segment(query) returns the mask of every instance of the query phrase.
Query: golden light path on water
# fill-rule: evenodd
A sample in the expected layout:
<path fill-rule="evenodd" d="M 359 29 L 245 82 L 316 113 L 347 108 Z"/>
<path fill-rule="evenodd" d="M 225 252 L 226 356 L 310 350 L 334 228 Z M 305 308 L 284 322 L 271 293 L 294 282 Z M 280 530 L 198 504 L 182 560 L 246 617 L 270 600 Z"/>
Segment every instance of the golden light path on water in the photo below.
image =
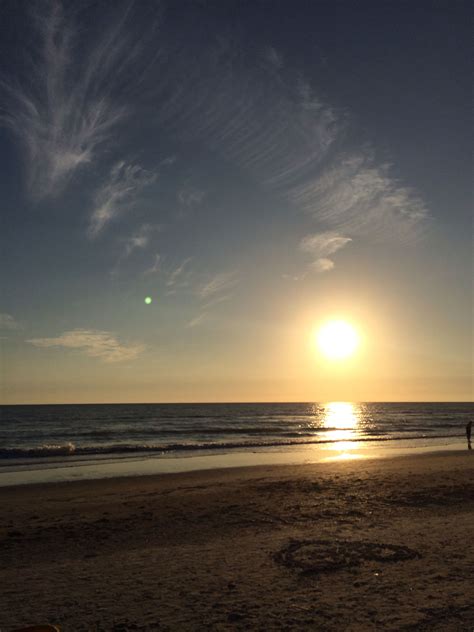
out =
<path fill-rule="evenodd" d="M 351 451 L 359 448 L 360 444 L 357 440 L 358 428 L 362 420 L 361 411 L 361 407 L 357 404 L 349 402 L 330 402 L 324 405 L 323 420 L 324 427 L 328 429 L 325 435 L 329 441 L 335 443 L 328 443 L 325 449 L 337 452 L 336 454 L 328 458 L 332 460 L 352 459 L 361 458 L 365 455 Z"/>

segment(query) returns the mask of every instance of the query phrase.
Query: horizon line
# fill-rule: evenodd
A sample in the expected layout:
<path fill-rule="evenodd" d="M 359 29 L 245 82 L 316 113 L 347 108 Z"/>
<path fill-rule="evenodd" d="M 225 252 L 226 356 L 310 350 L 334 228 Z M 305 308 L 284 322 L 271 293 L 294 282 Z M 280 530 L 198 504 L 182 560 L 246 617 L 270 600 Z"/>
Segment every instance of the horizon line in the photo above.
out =
<path fill-rule="evenodd" d="M 180 401 L 136 402 L 57 402 L 27 403 L 0 403 L 0 406 L 59 406 L 102 405 L 106 406 L 111 405 L 221 405 L 250 404 L 316 404 L 339 403 L 366 404 L 470 404 L 474 404 L 474 400 L 368 400 L 363 400 L 333 399 L 331 400 L 279 400 L 271 401 L 267 400 L 245 401 Z"/>

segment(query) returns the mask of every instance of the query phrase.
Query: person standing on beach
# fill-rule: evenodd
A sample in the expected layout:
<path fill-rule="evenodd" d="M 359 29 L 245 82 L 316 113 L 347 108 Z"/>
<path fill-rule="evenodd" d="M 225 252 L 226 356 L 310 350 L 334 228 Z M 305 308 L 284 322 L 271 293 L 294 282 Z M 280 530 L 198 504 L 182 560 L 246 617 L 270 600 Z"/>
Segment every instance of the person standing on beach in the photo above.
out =
<path fill-rule="evenodd" d="M 471 439 L 472 423 L 474 422 L 470 421 L 469 421 L 466 426 L 466 434 L 468 445 L 468 449 L 472 449 L 471 443 Z"/>

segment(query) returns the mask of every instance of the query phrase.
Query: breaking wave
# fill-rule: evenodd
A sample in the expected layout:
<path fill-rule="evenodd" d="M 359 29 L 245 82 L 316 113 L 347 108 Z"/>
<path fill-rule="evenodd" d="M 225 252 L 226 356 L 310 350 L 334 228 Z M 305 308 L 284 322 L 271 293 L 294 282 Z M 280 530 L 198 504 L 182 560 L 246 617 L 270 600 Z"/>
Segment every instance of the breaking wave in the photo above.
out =
<path fill-rule="evenodd" d="M 459 437 L 464 435 L 459 434 L 427 434 L 396 436 L 357 436 L 333 439 L 329 438 L 322 438 L 307 440 L 295 440 L 287 439 L 281 440 L 251 441 L 205 442 L 162 444 L 131 444 L 107 445 L 77 446 L 70 442 L 63 445 L 45 445 L 23 448 L 0 448 L 0 459 L 25 459 L 55 457 L 90 456 L 99 455 L 119 455 L 153 453 L 160 454 L 199 451 L 212 451 L 255 448 L 264 448 L 305 445 L 330 444 L 340 443 L 341 441 L 362 443 L 377 442 L 393 442 L 405 440 L 442 439 Z"/>

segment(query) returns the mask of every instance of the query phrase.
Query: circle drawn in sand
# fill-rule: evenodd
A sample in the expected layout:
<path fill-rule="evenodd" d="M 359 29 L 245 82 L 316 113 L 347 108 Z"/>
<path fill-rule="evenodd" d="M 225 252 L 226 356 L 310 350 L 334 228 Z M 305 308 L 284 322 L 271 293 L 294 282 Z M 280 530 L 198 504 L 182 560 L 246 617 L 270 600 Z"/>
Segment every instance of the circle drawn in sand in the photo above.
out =
<path fill-rule="evenodd" d="M 298 571 L 302 574 L 317 574 L 337 571 L 360 565 L 366 562 L 380 562 L 384 563 L 397 562 L 420 558 L 420 554 L 416 551 L 407 547 L 396 545 L 363 541 L 296 540 L 292 540 L 273 556 L 276 561 L 285 566 Z"/>

